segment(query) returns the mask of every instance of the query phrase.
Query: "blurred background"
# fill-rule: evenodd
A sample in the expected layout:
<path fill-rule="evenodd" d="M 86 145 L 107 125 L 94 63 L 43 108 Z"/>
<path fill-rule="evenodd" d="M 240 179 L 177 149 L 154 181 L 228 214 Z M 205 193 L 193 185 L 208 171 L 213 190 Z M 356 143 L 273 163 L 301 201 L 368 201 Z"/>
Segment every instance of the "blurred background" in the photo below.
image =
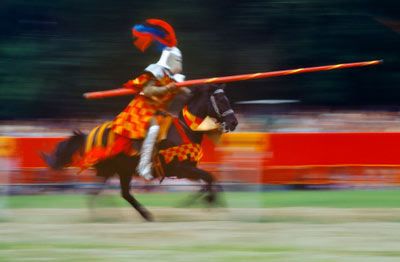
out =
<path fill-rule="evenodd" d="M 220 0 L 154 1 L 58 0 L 1 0 L 0 8 L 0 236 L 1 261 L 27 260 L 32 258 L 107 261 L 125 261 L 133 257 L 144 260 L 165 261 L 189 258 L 198 261 L 241 261 L 248 258 L 258 261 L 340 261 L 397 261 L 400 255 L 395 246 L 399 239 L 400 132 L 400 2 L 395 0 Z M 111 181 L 98 206 L 102 209 L 93 217 L 85 211 L 87 190 L 98 186 L 92 170 L 78 176 L 75 169 L 58 172 L 48 170 L 38 155 L 39 151 L 51 151 L 55 144 L 77 129 L 87 132 L 98 124 L 114 118 L 133 97 L 85 100 L 82 93 L 117 88 L 140 73 L 147 65 L 158 61 L 159 52 L 153 48 L 142 54 L 132 44 L 131 27 L 148 18 L 164 19 L 174 26 L 184 61 L 184 73 L 188 79 L 290 69 L 382 59 L 381 65 L 248 81 L 229 84 L 225 90 L 239 121 L 238 130 L 223 137 L 220 146 L 204 145 L 205 155 L 201 167 L 214 173 L 224 186 L 228 212 L 212 213 L 199 209 L 176 208 L 177 204 L 198 185 L 189 182 L 165 181 L 163 185 L 136 180 L 131 183 L 140 200 L 158 215 L 157 227 L 141 224 L 142 231 L 135 229 L 141 221 L 118 195 L 119 181 Z M 179 226 L 181 222 L 189 223 L 186 230 Z M 236 237 L 225 233 L 236 229 Z M 200 220 L 208 223 L 195 224 Z"/>
<path fill-rule="evenodd" d="M 86 100 L 81 95 L 86 92 L 116 88 L 139 74 L 149 64 L 158 60 L 160 52 L 153 47 L 143 54 L 134 47 L 131 32 L 132 26 L 150 17 L 162 18 L 174 26 L 184 58 L 184 74 L 190 79 L 268 71 L 382 59 L 383 65 L 328 71 L 232 83 L 225 89 L 240 122 L 236 132 L 285 133 L 331 133 L 333 137 L 338 132 L 377 132 L 381 134 L 400 131 L 400 93 L 398 89 L 400 81 L 398 48 L 400 44 L 400 4 L 396 1 L 383 0 L 323 1 L 314 0 L 284 1 L 150 1 L 65 1 L 13 1 L 2 1 L 0 31 L 0 91 L 0 135 L 11 137 L 64 137 L 70 135 L 72 129 L 80 129 L 86 133 L 98 124 L 114 118 L 133 97 L 123 97 L 98 100 Z M 40 142 L 36 147 L 22 144 L 17 147 L 31 164 L 25 167 L 42 167 L 43 163 L 36 157 L 42 143 L 53 146 L 55 142 Z M 372 163 L 362 159 L 355 161 L 343 158 L 330 161 L 335 164 L 383 164 L 380 159 Z M 273 146 L 275 137 L 267 138 L 268 155 L 282 146 Z M 342 143 L 361 152 L 365 150 L 349 143 L 358 135 L 354 134 Z M 218 151 L 208 153 L 205 162 L 214 161 Z M 318 155 L 318 148 L 333 148 L 323 141 L 314 147 Z M 299 146 L 299 154 L 309 154 L 308 147 Z M 390 140 L 390 148 L 396 148 L 396 141 Z M 299 161 L 298 166 L 311 164 Z M 384 164 L 398 164 L 388 160 Z M 327 153 L 327 159 L 336 159 Z M 365 147 L 371 142 L 366 138 Z M 326 142 L 332 141 L 328 135 Z"/>
<path fill-rule="evenodd" d="M 156 1 L 107 1 L 101 0 L 69 1 L 34 1 L 4 0 L 1 5 L 0 41 L 1 67 L 0 89 L 1 119 L 78 118 L 113 117 L 125 106 L 129 98 L 98 101 L 88 101 L 82 98 L 83 92 L 115 88 L 139 73 L 149 64 L 158 60 L 159 52 L 154 49 L 142 54 L 132 44 L 131 27 L 150 17 L 163 18 L 174 26 L 184 58 L 184 72 L 188 79 L 268 71 L 379 59 L 386 61 L 380 66 L 291 76 L 231 84 L 227 94 L 233 102 L 256 99 L 300 99 L 299 109 L 308 106 L 322 106 L 328 109 L 398 110 L 399 92 L 399 15 L 400 4 L 393 0 L 383 0 L 321 1 L 317 0 L 279 1 Z"/>

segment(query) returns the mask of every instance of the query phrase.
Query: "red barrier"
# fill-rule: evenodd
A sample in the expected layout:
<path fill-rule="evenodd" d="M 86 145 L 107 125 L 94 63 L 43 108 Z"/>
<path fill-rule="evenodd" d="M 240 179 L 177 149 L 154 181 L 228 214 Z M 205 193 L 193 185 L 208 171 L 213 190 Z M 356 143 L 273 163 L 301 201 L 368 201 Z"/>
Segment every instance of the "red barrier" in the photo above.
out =
<path fill-rule="evenodd" d="M 400 133 L 285 133 L 270 134 L 270 144 L 273 155 L 268 164 L 272 166 L 290 166 L 313 165 L 328 165 L 332 166 L 341 165 L 400 165 Z"/>
<path fill-rule="evenodd" d="M 33 138 L 29 137 L 21 137 L 16 139 L 16 149 L 18 153 L 18 159 L 20 167 L 25 168 L 41 168 L 46 166 L 40 156 L 40 152 L 51 153 L 54 149 L 56 144 L 64 139 L 60 137 L 53 138 L 43 137 L 37 137 Z"/>
<path fill-rule="evenodd" d="M 242 182 L 270 184 L 316 184 L 377 185 L 400 185 L 400 133 L 234 133 L 224 135 L 221 140 L 221 145 L 215 148 L 209 140 L 203 144 L 204 156 L 201 166 L 215 173 L 220 180 Z M 68 176 L 60 173 L 47 173 L 38 178 L 32 170 L 47 170 L 38 153 L 42 151 L 53 152 L 55 144 L 64 138 L 16 138 L 12 145 L 15 145 L 14 156 L 19 166 L 24 172 L 15 176 L 14 180 L 19 183 L 73 180 L 77 182 L 94 180 L 93 172 L 85 173 L 77 176 L 69 171 Z"/>
<path fill-rule="evenodd" d="M 306 184 L 320 185 L 373 186 L 400 185 L 400 133 L 279 133 L 269 135 L 269 149 L 272 156 L 265 159 L 264 171 L 262 180 L 263 184 Z"/>
<path fill-rule="evenodd" d="M 18 138 L 13 138 L 13 154 L 14 168 L 11 172 L 8 183 L 13 184 L 38 184 L 61 183 L 76 183 L 93 182 L 97 181 L 93 172 L 89 171 L 82 175 L 77 175 L 77 169 L 69 169 L 62 171 L 55 171 L 48 168 L 40 156 L 40 152 L 52 153 L 57 143 L 65 139 L 61 137 L 50 138 L 46 137 L 20 137 Z"/>

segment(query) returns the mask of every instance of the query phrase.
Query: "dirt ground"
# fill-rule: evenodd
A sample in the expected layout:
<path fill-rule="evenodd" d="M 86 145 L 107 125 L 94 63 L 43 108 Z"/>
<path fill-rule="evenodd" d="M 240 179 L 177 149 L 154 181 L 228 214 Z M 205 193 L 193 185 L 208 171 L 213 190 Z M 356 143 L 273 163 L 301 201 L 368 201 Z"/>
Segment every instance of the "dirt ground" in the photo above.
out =
<path fill-rule="evenodd" d="M 102 208 L 91 211 L 84 209 L 14 209 L 9 211 L 6 218 L 0 223 L 0 261 L 329 261 L 400 261 L 400 209 L 346 209 L 324 208 L 278 208 L 258 209 L 252 208 L 207 210 L 198 208 L 187 209 L 181 208 L 150 208 L 157 222 L 149 223 L 145 222 L 130 208 Z"/>

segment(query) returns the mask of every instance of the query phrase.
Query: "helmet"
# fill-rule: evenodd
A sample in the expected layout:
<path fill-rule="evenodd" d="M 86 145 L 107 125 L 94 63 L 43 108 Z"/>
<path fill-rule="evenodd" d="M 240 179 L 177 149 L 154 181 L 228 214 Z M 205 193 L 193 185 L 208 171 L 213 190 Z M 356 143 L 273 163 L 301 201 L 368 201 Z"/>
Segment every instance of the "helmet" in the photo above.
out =
<path fill-rule="evenodd" d="M 166 47 L 162 52 L 161 56 L 159 60 L 156 64 L 168 69 L 172 74 L 177 74 L 182 72 L 182 54 L 180 50 L 176 47 Z"/>
<path fill-rule="evenodd" d="M 164 21 L 159 19 L 147 19 L 145 24 L 140 24 L 136 25 L 132 28 L 132 32 L 133 36 L 137 38 L 134 43 L 136 47 L 143 52 L 149 47 L 152 42 L 155 42 L 159 47 L 162 52 L 161 56 L 159 60 L 156 64 L 157 65 L 167 69 L 174 75 L 182 72 L 182 54 L 180 50 L 176 47 L 177 41 L 174 30 L 171 25 Z"/>

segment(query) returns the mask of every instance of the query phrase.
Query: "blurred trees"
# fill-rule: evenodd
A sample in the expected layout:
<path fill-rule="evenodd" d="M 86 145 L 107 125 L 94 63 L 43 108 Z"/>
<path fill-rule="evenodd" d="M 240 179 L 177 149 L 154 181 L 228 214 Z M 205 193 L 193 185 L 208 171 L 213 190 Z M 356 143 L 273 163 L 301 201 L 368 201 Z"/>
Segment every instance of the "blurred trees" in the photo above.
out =
<path fill-rule="evenodd" d="M 184 72 L 189 79 L 204 77 L 286 69 L 376 59 L 385 59 L 384 66 L 335 71 L 245 82 L 232 84 L 228 91 L 232 100 L 267 99 L 300 99 L 306 105 L 345 106 L 386 106 L 397 105 L 400 100 L 399 83 L 400 7 L 399 1 L 355 0 L 350 1 L 296 0 L 283 1 L 235 0 L 144 1 L 69 0 L 47 1 L 3 0 L 0 9 L 0 109 L 0 119 L 51 117 L 82 117 L 113 116 L 127 104 L 129 98 L 88 101 L 82 98 L 82 92 L 114 88 L 140 72 L 148 64 L 159 59 L 155 49 L 143 54 L 133 48 L 130 30 L 132 25 L 151 17 L 161 18 L 168 21 L 175 27 L 184 57 Z"/>

